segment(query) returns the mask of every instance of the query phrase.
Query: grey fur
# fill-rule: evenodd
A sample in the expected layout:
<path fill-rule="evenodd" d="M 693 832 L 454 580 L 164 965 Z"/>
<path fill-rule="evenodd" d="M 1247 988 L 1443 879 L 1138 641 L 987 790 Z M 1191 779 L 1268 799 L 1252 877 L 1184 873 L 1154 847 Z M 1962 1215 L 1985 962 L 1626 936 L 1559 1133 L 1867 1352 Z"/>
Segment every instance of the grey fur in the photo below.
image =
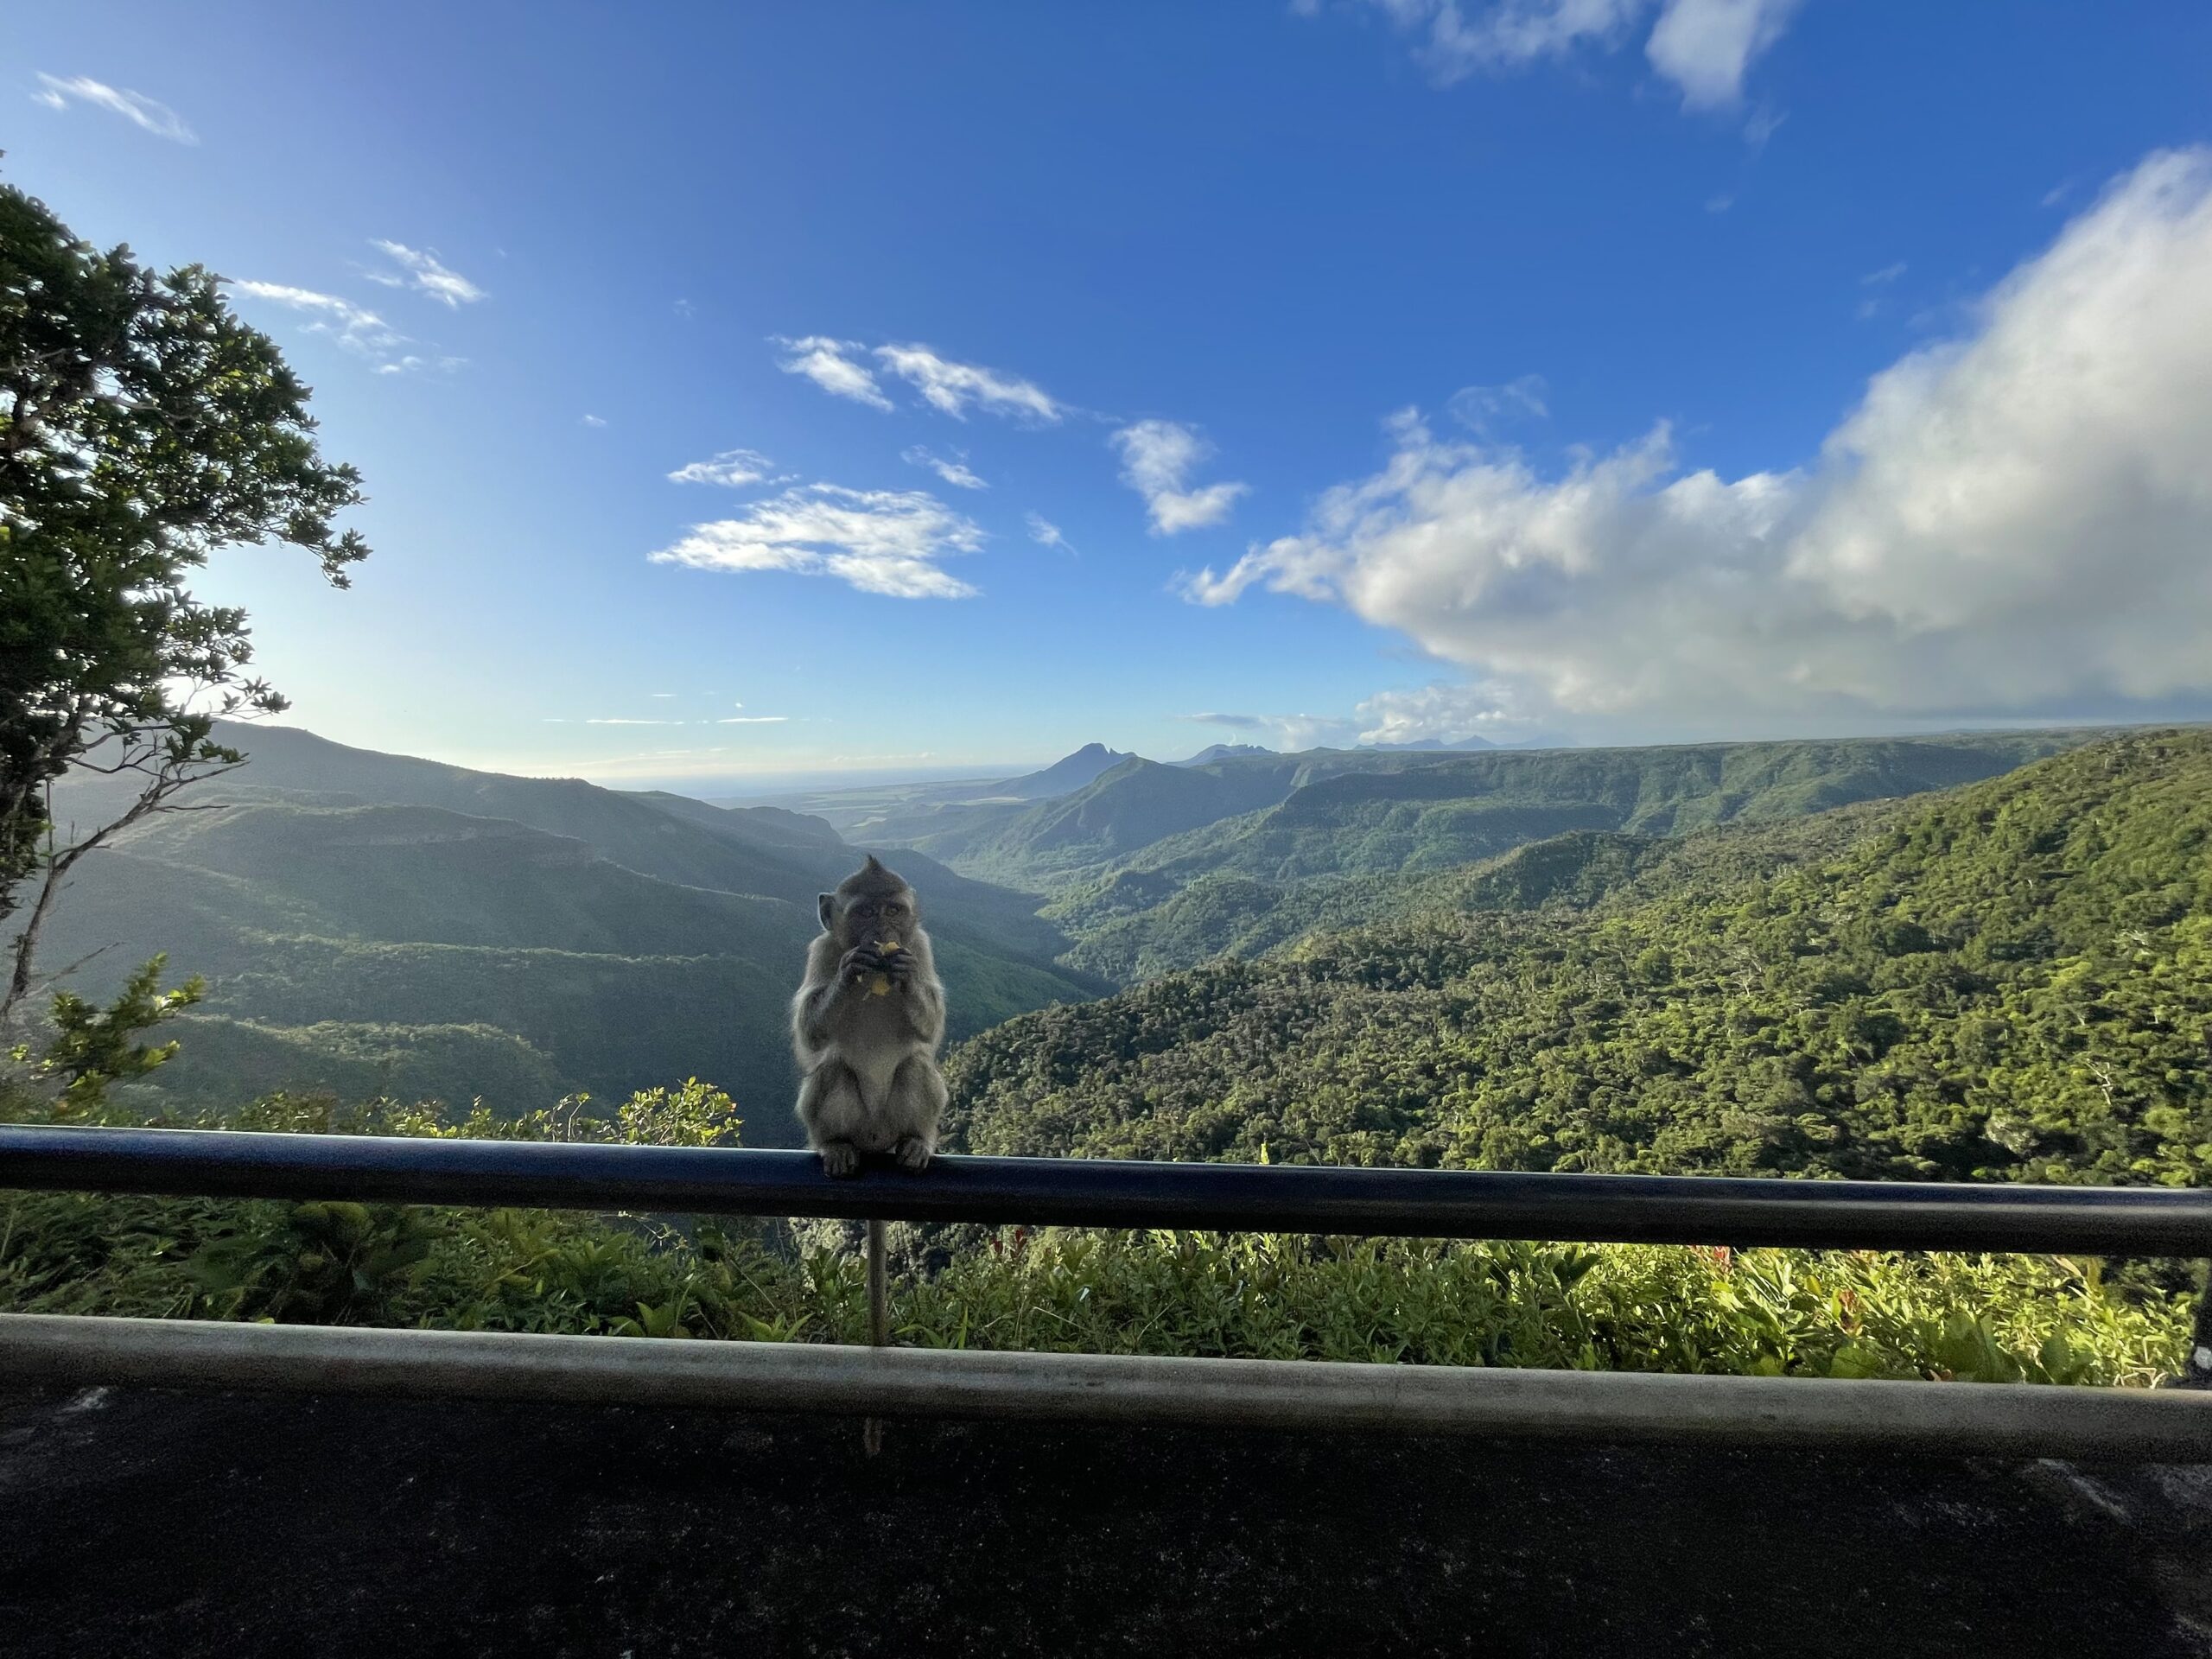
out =
<path fill-rule="evenodd" d="M 870 855 L 862 868 L 817 900 L 823 931 L 810 944 L 804 978 L 792 1004 L 793 1046 L 803 1077 L 796 1108 L 809 1140 L 831 1175 L 853 1175 L 862 1153 L 889 1153 L 908 1169 L 922 1170 L 932 1155 L 948 1092 L 936 1058 L 945 1028 L 944 993 L 914 894 L 905 881 Z M 872 994 L 870 984 L 880 971 L 892 982 L 888 994 Z M 902 949 L 887 957 L 875 948 L 894 936 Z"/>

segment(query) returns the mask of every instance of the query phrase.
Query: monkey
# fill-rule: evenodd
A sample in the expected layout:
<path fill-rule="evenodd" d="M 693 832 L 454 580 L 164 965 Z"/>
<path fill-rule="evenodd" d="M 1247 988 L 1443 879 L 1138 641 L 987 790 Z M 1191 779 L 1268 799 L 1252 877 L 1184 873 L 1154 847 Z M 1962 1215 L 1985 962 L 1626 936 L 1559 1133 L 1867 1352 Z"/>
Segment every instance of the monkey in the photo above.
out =
<path fill-rule="evenodd" d="M 890 1153 L 905 1169 L 919 1172 L 931 1161 L 948 1092 L 936 1056 L 945 1030 L 944 998 L 915 895 L 906 882 L 870 855 L 863 867 L 817 901 L 822 931 L 809 946 L 804 980 L 791 1004 L 796 1058 L 803 1076 L 795 1110 L 828 1175 L 842 1178 L 857 1173 L 861 1153 Z"/>

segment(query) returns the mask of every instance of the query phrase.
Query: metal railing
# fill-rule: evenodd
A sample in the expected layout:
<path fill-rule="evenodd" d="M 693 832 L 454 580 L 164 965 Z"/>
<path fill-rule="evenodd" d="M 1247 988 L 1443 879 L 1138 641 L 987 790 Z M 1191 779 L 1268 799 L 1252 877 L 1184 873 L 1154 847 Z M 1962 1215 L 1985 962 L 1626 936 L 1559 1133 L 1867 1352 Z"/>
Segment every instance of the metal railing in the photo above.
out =
<path fill-rule="evenodd" d="M 0 1188 L 745 1215 L 1361 1235 L 2212 1257 L 2212 1191 L 942 1157 L 918 1176 L 872 1162 L 858 1179 L 832 1180 L 803 1152 L 175 1130 L 0 1126 Z M 622 1344 L 622 1357 L 581 1366 L 575 1338 L 490 1337 L 569 1379 L 532 1385 L 535 1397 L 602 1398 L 619 1385 L 649 1396 L 787 1406 L 796 1375 L 812 1376 L 818 1408 L 1127 1418 L 1109 1395 L 1145 1420 L 1306 1423 L 1323 1391 L 1335 1402 L 1323 1421 L 1500 1432 L 1708 1433 L 1725 1423 L 1746 1436 L 1993 1449 L 2212 1455 L 2212 1395 L 2183 1392 L 2035 1389 L 2043 1404 L 1951 1384 L 1832 1383 L 1747 1378 L 1645 1378 L 1472 1370 L 1439 1383 L 1435 1368 L 1290 1366 L 1297 1375 L 1263 1385 L 1250 1380 L 1279 1363 L 1077 1357 L 841 1351 L 842 1359 L 736 1353 L 764 1344 L 675 1344 L 733 1352 L 677 1357 L 663 1344 Z M 320 1349 L 302 1338 L 207 1326 L 134 1332 L 135 1321 L 0 1318 L 0 1372 L 74 1379 L 204 1374 L 234 1387 L 254 1376 L 387 1389 L 405 1375 L 429 1392 L 517 1391 L 515 1365 L 424 1340 L 440 1333 L 346 1333 Z M 1211 1376 L 1245 1403 L 1200 1417 L 1191 1376 Z M 1007 1367 L 1014 1362 L 1041 1393 L 1019 1409 Z M 1344 1390 L 1395 1402 L 1364 1413 L 1344 1406 Z M 2212 1355 L 2200 1346 L 2192 1370 L 2212 1372 Z M 1191 1364 L 1245 1369 L 1189 1374 Z"/>
<path fill-rule="evenodd" d="M 183 1130 L 0 1126 L 0 1187 L 670 1212 L 1357 1235 L 2182 1256 L 2212 1255 L 2212 1190 L 1845 1181 L 944 1156 L 918 1176 L 873 1160 L 861 1179 L 831 1179 L 806 1152 Z"/>

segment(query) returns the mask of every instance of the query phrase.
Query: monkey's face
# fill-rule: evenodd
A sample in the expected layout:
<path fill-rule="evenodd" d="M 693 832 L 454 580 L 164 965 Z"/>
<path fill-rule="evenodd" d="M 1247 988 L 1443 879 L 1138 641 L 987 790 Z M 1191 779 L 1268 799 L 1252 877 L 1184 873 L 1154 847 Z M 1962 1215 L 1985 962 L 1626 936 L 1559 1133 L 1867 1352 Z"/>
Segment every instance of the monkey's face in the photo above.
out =
<path fill-rule="evenodd" d="M 859 947 L 880 950 L 894 940 L 903 944 L 910 941 L 921 926 L 918 911 L 912 891 L 894 878 L 893 881 L 849 885 L 822 898 L 822 925 L 836 938 L 841 951 Z"/>
<path fill-rule="evenodd" d="M 847 949 L 862 945 L 879 949 L 890 941 L 909 938 L 918 920 L 910 892 L 903 889 L 889 893 L 866 893 L 854 897 L 844 906 L 841 937 Z"/>
<path fill-rule="evenodd" d="M 842 951 L 861 947 L 880 948 L 894 940 L 905 944 L 918 931 L 921 923 L 915 895 L 905 881 L 871 855 L 864 868 L 841 884 L 834 893 L 821 893 L 818 900 L 820 925 L 836 938 Z"/>

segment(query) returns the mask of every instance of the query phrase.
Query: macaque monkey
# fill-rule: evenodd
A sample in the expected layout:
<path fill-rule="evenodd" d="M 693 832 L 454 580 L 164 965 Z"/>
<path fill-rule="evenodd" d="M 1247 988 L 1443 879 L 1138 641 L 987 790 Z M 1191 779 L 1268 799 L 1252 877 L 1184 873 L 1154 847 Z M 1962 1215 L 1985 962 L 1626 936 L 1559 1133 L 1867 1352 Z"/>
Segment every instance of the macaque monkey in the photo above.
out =
<path fill-rule="evenodd" d="M 935 1057 L 945 1029 L 944 994 L 912 890 L 871 855 L 862 868 L 817 899 L 822 931 L 809 948 L 804 979 L 793 1001 L 792 1028 L 797 1060 L 803 1073 L 796 1111 L 828 1174 L 841 1177 L 856 1174 L 862 1153 L 889 1153 L 907 1170 L 923 1170 L 931 1157 L 948 1092 Z"/>

